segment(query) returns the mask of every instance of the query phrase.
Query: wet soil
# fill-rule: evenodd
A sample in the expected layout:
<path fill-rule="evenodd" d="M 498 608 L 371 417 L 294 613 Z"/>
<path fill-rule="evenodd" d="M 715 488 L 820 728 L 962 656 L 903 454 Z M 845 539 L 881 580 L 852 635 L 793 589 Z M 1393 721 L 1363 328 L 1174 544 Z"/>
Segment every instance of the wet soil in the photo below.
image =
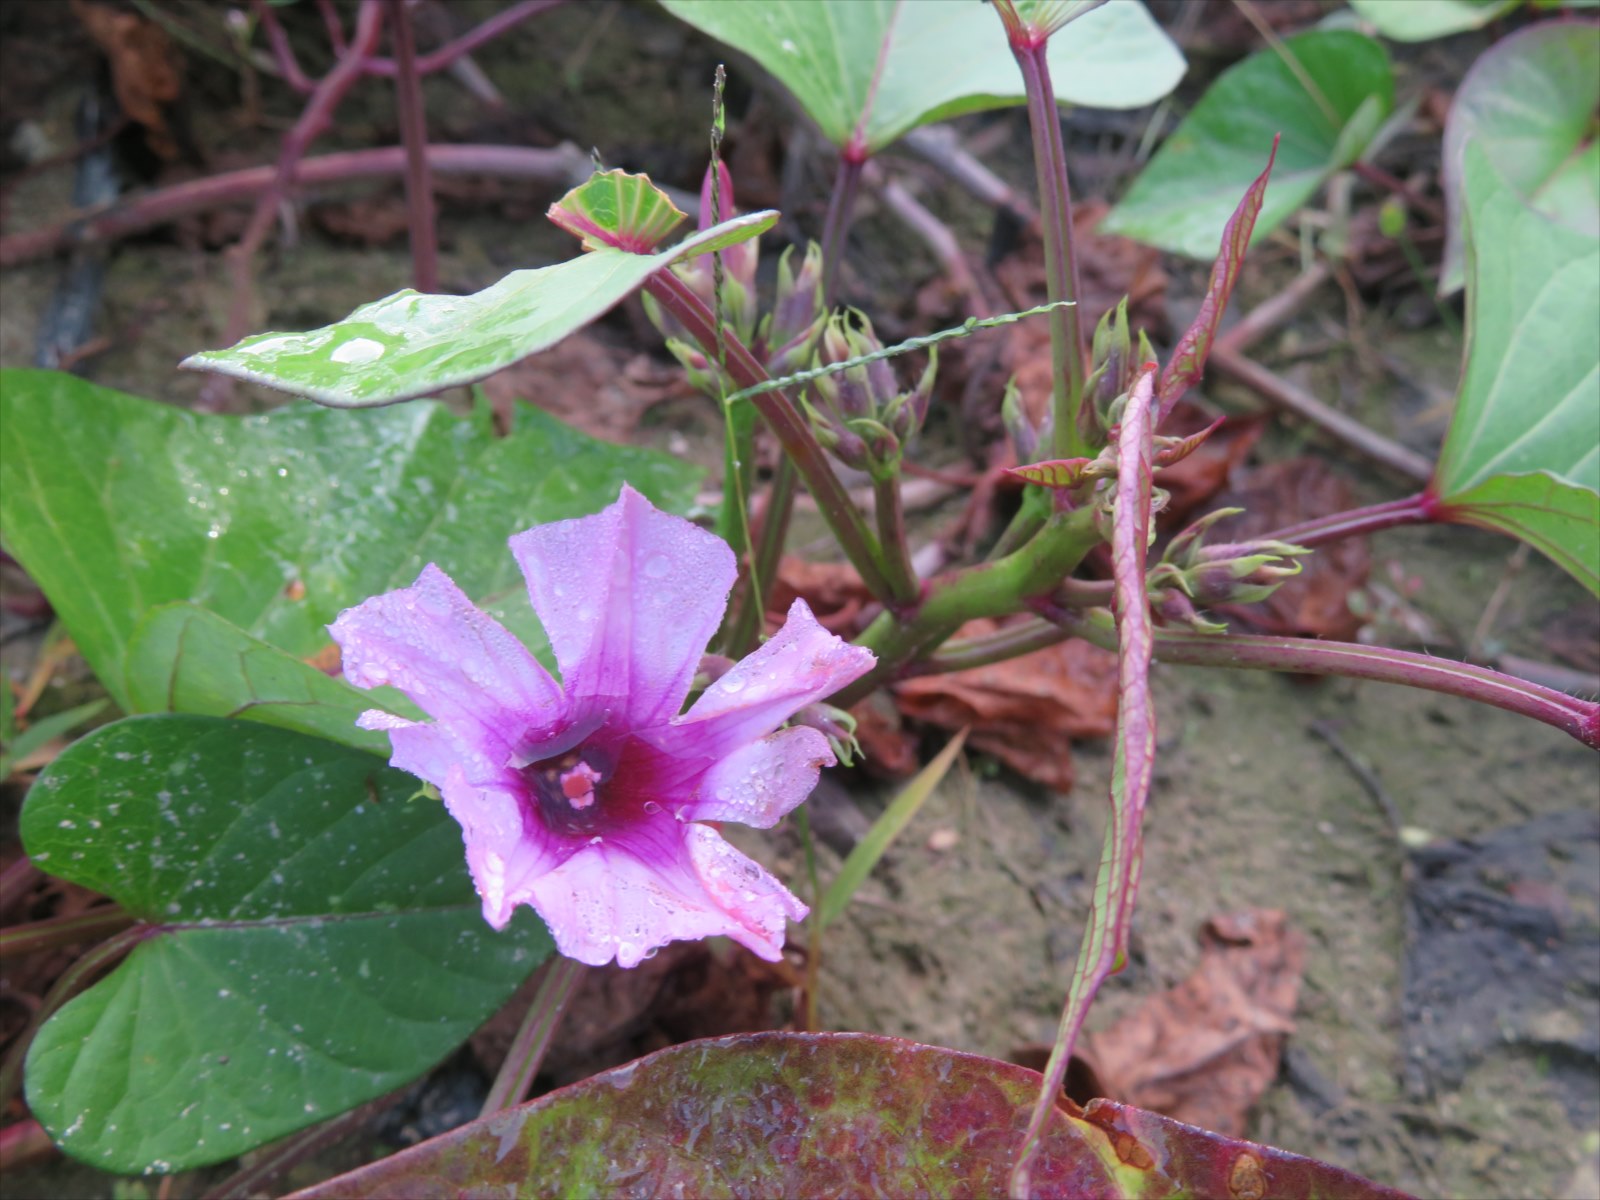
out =
<path fill-rule="evenodd" d="M 1593 1080 L 1600 999 L 1590 975 L 1543 997 L 1549 1020 L 1578 1032 L 1567 1038 L 1473 1036 L 1449 1072 L 1419 1075 L 1406 997 L 1426 929 L 1414 917 L 1427 854 L 1464 840 L 1516 840 L 1516 828 L 1600 808 L 1595 756 L 1553 729 L 1463 701 L 1365 683 L 1157 666 L 1160 768 L 1147 817 L 1145 871 L 1129 967 L 1107 987 L 1090 1023 L 1102 1028 L 1145 996 L 1181 981 L 1198 958 L 1194 933 L 1205 916 L 1249 906 L 1284 908 L 1308 939 L 1306 975 L 1284 1072 L 1256 1109 L 1250 1135 L 1428 1196 L 1586 1195 L 1600 1193 L 1600 1121 L 1572 1078 Z M 965 761 L 933 795 L 827 939 L 820 1006 L 826 1027 L 883 1032 L 1004 1057 L 1024 1043 L 1049 1041 L 1072 965 L 1101 843 L 1110 767 L 1108 746 L 1079 747 L 1073 794 L 1052 795 L 978 757 Z M 703 90 L 716 50 L 652 11 L 609 2 L 558 9 L 490 47 L 479 60 L 509 99 L 508 115 L 491 120 L 449 84 L 430 89 L 430 125 L 463 140 L 520 133 L 541 145 L 566 137 L 684 190 L 696 186 L 704 139 Z M 193 238 L 159 234 L 125 243 L 110 259 L 98 328 L 111 342 L 86 368 L 97 382 L 181 404 L 193 402 L 200 380 L 172 369 L 179 357 L 219 341 L 230 288 L 221 256 Z M 1537 557 L 1508 578 L 1509 541 L 1465 530 L 1398 530 L 1372 538 L 1374 581 L 1416 581 L 1407 604 L 1453 645 L 1465 644 L 1503 581 L 1503 605 L 1487 639 L 1496 650 L 1549 659 L 1545 633 L 1589 602 L 1578 587 Z M 1288 331 L 1256 350 L 1268 363 L 1335 328 L 1342 336 L 1284 373 L 1419 449 L 1436 447 L 1461 345 L 1433 323 L 1408 332 L 1375 307 L 1351 330 L 1344 300 L 1332 289 Z M 409 283 L 404 242 L 357 246 L 303 224 L 297 241 L 262 256 L 260 327 L 311 328 Z M 544 264 L 570 252 L 565 240 L 535 215 L 555 196 L 531 188 L 511 211 L 500 201 L 445 206 L 441 270 L 449 288 L 473 291 L 515 267 Z M 910 323 L 909 298 L 937 272 L 921 245 L 870 205 L 854 237 L 850 296 L 893 325 Z M 44 262 L 7 271 L 0 315 L 0 364 L 26 365 L 60 266 Z M 715 413 L 686 400 L 653 408 L 636 439 L 717 463 Z M 1303 429 L 1279 425 L 1256 452 L 1267 459 L 1311 449 L 1349 478 L 1363 503 L 1400 495 L 1399 484 L 1329 450 Z M 352 97 L 336 138 L 360 145 L 395 140 L 388 90 L 371 83 Z M 1596 922 L 1593 893 L 1559 872 L 1530 903 L 1553 915 L 1556 938 Z M 270 161 L 276 132 L 238 127 L 237 114 L 197 115 L 196 136 L 249 162 Z M 66 209 L 69 173 L 56 170 L 19 185 L 8 203 L 8 231 Z M 944 183 L 927 183 L 927 202 L 974 245 L 988 236 L 990 215 Z M 112 1195 L 112 1182 L 63 1162 L 28 1175 L 29 1195 Z M 805 870 L 793 832 L 728 832 L 799 888 Z M 26 113 L 61 149 L 69 145 L 75 86 L 61 78 Z M 792 220 L 815 234 L 826 168 L 806 161 L 791 177 Z M 1404 842 L 1369 788 L 1312 726 L 1324 722 L 1379 781 L 1407 830 Z M 1270 252 L 1246 274 L 1245 308 L 1293 277 L 1292 255 Z M 1014 137 L 995 150 L 991 165 L 1026 190 L 1025 144 Z M 734 67 L 733 113 L 760 102 L 792 124 L 781 99 L 752 95 L 749 73 Z M 960 457 L 961 429 L 936 422 L 932 457 Z M 883 788 L 857 780 L 853 800 L 870 818 L 888 798 Z M 1174 311 L 1200 288 L 1194 269 L 1175 265 Z M 68 674 L 40 706 L 63 707 L 77 694 Z M 1222 404 L 1254 405 L 1247 393 L 1213 388 Z M 240 392 L 244 408 L 278 403 L 268 392 Z M 636 334 L 625 312 L 606 322 L 618 338 Z M 269 116 L 294 112 L 269 86 Z M 1385 623 L 1375 632 L 1411 645 L 1407 631 Z M 25 667 L 17 642 L 7 649 L 7 668 Z M 822 847 L 824 879 L 839 859 Z M 357 191 L 394 197 L 398 186 Z"/>

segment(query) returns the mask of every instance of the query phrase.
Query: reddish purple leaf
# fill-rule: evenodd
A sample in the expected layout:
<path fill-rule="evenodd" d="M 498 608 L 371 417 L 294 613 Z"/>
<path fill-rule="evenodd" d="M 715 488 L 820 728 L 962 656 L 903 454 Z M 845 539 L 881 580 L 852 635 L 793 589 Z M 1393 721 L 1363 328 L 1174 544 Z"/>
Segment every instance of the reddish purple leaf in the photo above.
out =
<path fill-rule="evenodd" d="M 1192 454 L 1218 429 L 1226 422 L 1227 417 L 1219 417 L 1208 426 L 1191 435 L 1179 438 L 1157 438 L 1153 466 L 1158 469 L 1169 467 L 1181 462 Z"/>
<path fill-rule="evenodd" d="M 468 1126 L 297 1194 L 296 1200 L 504 1195 L 665 1196 L 983 1196 L 999 1196 L 1041 1078 L 1036 1072 L 981 1057 L 874 1035 L 765 1033 L 733 1036 L 680 1045 Z M 1035 1175 L 1036 1196 L 1083 1199 L 1173 1195 L 1403 1200 L 1403 1194 L 1309 1159 L 1207 1133 L 1140 1110 L 1098 1101 L 1083 1118 L 1053 1109 Z"/>
<path fill-rule="evenodd" d="M 1085 469 L 1094 461 L 1086 457 L 1038 462 L 1006 469 L 1007 473 L 1030 483 L 1053 488 L 1068 489 L 1077 487 L 1086 478 Z"/>
<path fill-rule="evenodd" d="M 1184 392 L 1200 378 L 1218 326 L 1239 274 L 1264 197 L 1268 181 L 1275 159 L 1279 138 L 1275 135 L 1267 166 L 1250 186 L 1224 229 L 1220 250 L 1213 267 L 1206 296 L 1194 321 L 1178 342 L 1162 374 L 1158 390 L 1161 408 L 1156 422 L 1158 427 Z"/>

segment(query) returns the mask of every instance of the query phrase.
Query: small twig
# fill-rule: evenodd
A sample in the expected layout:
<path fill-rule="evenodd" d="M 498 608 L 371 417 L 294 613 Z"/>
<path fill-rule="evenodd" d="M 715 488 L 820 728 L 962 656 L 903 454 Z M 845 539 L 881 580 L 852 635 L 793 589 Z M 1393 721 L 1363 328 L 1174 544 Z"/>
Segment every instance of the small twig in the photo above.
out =
<path fill-rule="evenodd" d="M 0 932 L 0 955 L 9 958 L 108 937 L 132 926 L 137 919 L 119 906 L 94 908 L 77 915 L 51 918 L 11 926 Z"/>
<path fill-rule="evenodd" d="M 297 166 L 312 142 L 325 130 L 341 100 L 361 77 L 362 67 L 376 45 L 383 24 L 383 9 L 377 0 L 361 0 L 355 36 L 332 70 L 318 83 L 295 126 L 285 135 L 271 186 L 258 197 L 253 215 L 239 242 L 228 251 L 232 283 L 232 296 L 223 337 L 226 344 L 237 342 L 249 328 L 254 297 L 253 261 L 294 181 Z M 202 389 L 200 407 L 218 410 L 231 390 L 231 379 L 215 374 Z"/>
<path fill-rule="evenodd" d="M 550 963 L 479 1114 L 485 1117 L 521 1102 L 538 1071 L 567 1005 L 583 973 L 584 963 L 557 954 Z"/>
<path fill-rule="evenodd" d="M 303 71 L 286 34 L 280 23 L 272 6 L 264 0 L 251 0 L 251 9 L 264 32 L 280 78 L 294 90 L 302 94 L 311 94 L 318 84 Z"/>
<path fill-rule="evenodd" d="M 1481 615 L 1468 642 L 1466 657 L 1475 661 L 1481 657 L 1484 643 L 1488 638 L 1517 578 L 1527 563 L 1531 549 L 1528 543 L 1519 544 L 1511 553 L 1502 574 Z"/>
<path fill-rule="evenodd" d="M 416 67 L 419 75 L 429 75 L 448 67 L 459 58 L 500 36 L 529 18 L 558 5 L 563 0 L 522 0 L 495 14 L 464 34 L 441 47 L 417 58 Z M 393 59 L 369 58 L 362 65 L 363 72 L 370 75 L 392 76 L 398 73 L 398 65 Z"/>
<path fill-rule="evenodd" d="M 389 30 L 398 70 L 395 76 L 395 92 L 403 143 L 406 153 L 406 197 L 414 286 L 419 291 L 430 294 L 438 291 L 437 235 L 431 178 L 426 155 L 427 137 L 425 114 L 415 51 L 415 38 L 406 0 L 390 0 Z"/>
<path fill-rule="evenodd" d="M 1402 198 L 1413 209 L 1440 225 L 1447 223 L 1447 216 L 1444 206 L 1438 202 L 1420 194 L 1412 187 L 1388 172 L 1372 164 L 1359 160 L 1352 165 L 1352 170 L 1363 179 Z"/>
<path fill-rule="evenodd" d="M 1212 353 L 1224 350 L 1242 354 L 1267 334 L 1292 317 L 1330 277 L 1330 270 L 1325 262 L 1318 260 L 1272 297 L 1255 308 L 1230 329 L 1220 335 L 1214 344 Z"/>
<path fill-rule="evenodd" d="M 253 200 L 272 186 L 277 168 L 266 166 L 228 172 L 131 197 L 102 208 L 81 210 L 60 222 L 45 227 L 0 237 L 0 267 L 11 267 L 74 247 L 124 237 L 194 214 Z M 569 142 L 552 149 L 491 145 L 429 145 L 425 151 L 431 171 L 441 175 L 487 175 L 568 185 L 581 182 L 592 172 L 591 158 Z M 335 153 L 302 160 L 296 172 L 296 181 L 301 187 L 403 175 L 406 164 L 404 147 L 395 146 Z"/>
<path fill-rule="evenodd" d="M 993 311 L 979 287 L 958 241 L 950 229 L 925 207 L 897 180 L 887 174 L 875 163 L 867 163 L 864 174 L 868 185 L 877 191 L 886 208 L 897 216 L 929 249 L 940 264 L 954 289 L 962 295 L 970 311 L 987 316 Z"/>
<path fill-rule="evenodd" d="M 1382 784 L 1375 771 L 1342 741 L 1331 722 L 1319 719 L 1312 722 L 1308 727 L 1309 732 L 1324 741 L 1347 767 L 1379 807 L 1393 835 L 1398 838 L 1404 822 L 1397 806 Z"/>
<path fill-rule="evenodd" d="M 1037 220 L 1037 214 L 1028 199 L 997 176 L 963 147 L 956 132 L 947 126 L 935 124 L 920 127 L 903 136 L 902 142 L 941 171 L 976 198 L 993 207 L 1005 210 L 1023 224 L 1030 224 Z"/>
<path fill-rule="evenodd" d="M 1225 346 L 1218 344 L 1211 351 L 1209 362 L 1218 370 L 1250 388 L 1278 407 L 1312 423 L 1339 442 L 1358 451 L 1387 468 L 1414 481 L 1424 483 L 1432 478 L 1434 464 L 1427 458 L 1379 434 L 1352 418 L 1333 409 L 1308 392 Z"/>

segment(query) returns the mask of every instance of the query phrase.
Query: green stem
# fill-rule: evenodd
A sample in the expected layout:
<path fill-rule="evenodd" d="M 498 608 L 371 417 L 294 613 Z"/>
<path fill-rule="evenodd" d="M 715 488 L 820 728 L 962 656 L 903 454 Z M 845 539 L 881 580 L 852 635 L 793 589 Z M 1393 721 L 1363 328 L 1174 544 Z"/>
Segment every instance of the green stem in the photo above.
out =
<path fill-rule="evenodd" d="M 518 1103 L 525 1097 L 551 1042 L 565 1009 L 583 973 L 584 964 L 558 954 L 548 967 L 481 1110 L 480 1117 L 486 1117 Z"/>
<path fill-rule="evenodd" d="M 885 571 L 895 604 L 904 607 L 914 603 L 920 593 L 920 584 L 912 568 L 905 526 L 898 471 L 873 480 L 875 512 Z"/>
<path fill-rule="evenodd" d="M 764 390 L 749 396 L 806 483 L 833 535 L 871 593 L 882 602 L 890 602 L 891 592 L 882 568 L 881 550 L 830 464 L 810 427 L 793 402 L 780 390 Z M 647 292 L 680 322 L 707 355 L 715 356 L 718 347 L 717 326 L 705 304 L 671 269 L 658 272 L 645 285 Z M 767 373 L 739 338 L 725 336 L 728 373 L 741 388 L 752 388 L 769 381 Z"/>
<path fill-rule="evenodd" d="M 741 658 L 756 646 L 762 632 L 763 620 L 775 583 L 792 513 L 797 475 L 791 459 L 785 455 L 780 457 L 768 494 L 768 500 L 756 538 L 753 576 L 739 592 L 736 611 L 729 625 L 723 648 L 731 658 Z"/>
<path fill-rule="evenodd" d="M 828 701 L 844 709 L 900 673 L 901 668 L 943 641 L 968 620 L 1023 611 L 1030 600 L 1049 595 L 1101 539 L 1088 509 L 1053 514 L 1035 539 L 1021 549 L 1001 559 L 939 576 L 925 584 L 923 601 L 910 619 L 900 619 L 886 611 L 863 632 L 857 643 L 874 651 L 878 661 L 873 670 Z"/>

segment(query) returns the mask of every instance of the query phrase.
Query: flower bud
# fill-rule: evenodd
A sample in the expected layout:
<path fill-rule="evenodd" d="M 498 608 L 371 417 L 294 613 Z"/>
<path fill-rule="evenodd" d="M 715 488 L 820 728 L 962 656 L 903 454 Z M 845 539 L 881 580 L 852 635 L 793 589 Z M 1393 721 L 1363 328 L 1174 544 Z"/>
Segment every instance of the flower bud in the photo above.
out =
<path fill-rule="evenodd" d="M 787 247 L 779 261 L 776 293 L 772 311 L 764 320 L 761 333 L 769 371 L 775 375 L 791 373 L 808 360 L 826 324 L 822 285 L 822 257 L 820 245 L 812 241 L 807 247 L 798 272 L 790 266 L 794 246 Z"/>
<path fill-rule="evenodd" d="M 818 702 L 806 706 L 799 710 L 792 719 L 794 724 L 808 726 L 822 732 L 827 739 L 841 766 L 850 767 L 865 756 L 856 737 L 857 719 L 848 711 L 823 703 Z"/>
<path fill-rule="evenodd" d="M 812 388 L 822 412 L 813 414 L 813 424 L 828 428 L 838 442 L 829 449 L 852 466 L 858 465 L 845 458 L 846 432 L 859 439 L 868 463 L 865 469 L 876 475 L 893 470 L 905 445 L 918 433 L 926 417 L 937 368 L 937 354 L 930 354 L 929 363 L 913 391 L 901 392 L 893 369 L 885 358 L 856 364 L 813 381 Z M 860 359 L 883 349 L 866 317 L 857 310 L 847 310 L 828 319 L 812 362 L 814 366 L 834 365 Z"/>
<path fill-rule="evenodd" d="M 716 209 L 720 210 L 720 221 L 727 221 L 736 215 L 733 186 L 729 169 L 718 159 L 707 167 L 701 190 L 698 228 L 703 232 L 718 223 L 713 203 L 713 182 L 715 178 L 718 192 Z M 759 237 L 750 239 L 725 248 L 720 252 L 726 277 L 739 281 L 753 298 L 756 272 L 759 259 Z"/>
<path fill-rule="evenodd" d="M 1298 574 L 1303 566 L 1296 559 L 1311 552 L 1307 548 L 1274 539 L 1258 539 L 1207 545 L 1202 540 L 1207 530 L 1222 518 L 1239 513 L 1240 509 L 1222 509 L 1207 515 L 1180 533 L 1169 545 L 1161 566 L 1177 573 L 1177 584 L 1201 609 L 1225 603 L 1240 604 L 1257 602 L 1270 596 L 1284 580 Z"/>

